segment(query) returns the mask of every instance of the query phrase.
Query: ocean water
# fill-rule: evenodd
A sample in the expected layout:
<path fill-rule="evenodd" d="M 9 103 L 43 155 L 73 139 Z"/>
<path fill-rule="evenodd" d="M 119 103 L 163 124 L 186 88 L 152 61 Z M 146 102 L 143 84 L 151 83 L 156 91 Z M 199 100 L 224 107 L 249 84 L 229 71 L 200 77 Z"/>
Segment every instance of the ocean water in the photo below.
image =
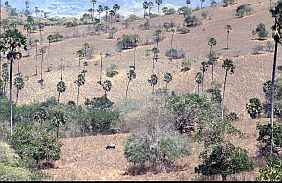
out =
<path fill-rule="evenodd" d="M 48 12 L 48 16 L 53 17 L 68 17 L 72 16 L 79 17 L 89 9 L 93 6 L 90 0 L 29 0 L 30 10 L 34 13 L 35 6 L 37 7 L 45 12 Z M 143 11 L 143 5 L 144 0 L 97 0 L 97 4 L 94 6 L 96 10 L 99 4 L 103 6 L 107 5 L 111 8 L 115 3 L 120 4 L 121 8 L 119 12 L 123 15 L 126 16 L 133 13 L 138 15 L 142 15 Z M 163 5 L 162 3 L 161 8 L 164 6 L 178 8 L 181 6 L 186 5 L 186 0 L 163 0 Z M 9 4 L 14 7 L 19 11 L 24 11 L 25 7 L 25 0 L 8 0 Z M 194 8 L 201 5 L 200 0 L 191 0 L 190 8 Z M 157 5 L 155 4 L 155 0 L 146 0 L 154 3 L 154 7 L 151 11 L 157 13 Z M 210 0 L 206 0 L 203 4 L 203 6 L 210 6 Z M 1 0 L 2 6 L 5 1 Z M 223 0 L 216 0 L 216 2 L 220 2 Z"/>

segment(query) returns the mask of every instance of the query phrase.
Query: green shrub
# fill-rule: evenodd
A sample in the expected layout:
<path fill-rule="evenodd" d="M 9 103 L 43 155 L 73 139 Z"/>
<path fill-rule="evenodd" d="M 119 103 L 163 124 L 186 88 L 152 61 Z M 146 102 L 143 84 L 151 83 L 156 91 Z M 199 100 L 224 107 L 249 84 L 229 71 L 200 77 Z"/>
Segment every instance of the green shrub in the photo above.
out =
<path fill-rule="evenodd" d="M 181 68 L 182 66 L 181 72 L 185 72 L 190 70 L 191 64 L 192 63 L 188 60 L 183 60 L 181 63 Z"/>
<path fill-rule="evenodd" d="M 229 121 L 238 121 L 239 119 L 238 115 L 234 112 L 232 112 L 230 113 L 226 116 L 226 119 Z"/>
<path fill-rule="evenodd" d="M 250 4 L 243 4 L 239 6 L 238 6 L 236 10 L 236 16 L 241 17 L 242 17 L 247 14 L 250 14 L 252 10 L 252 8 Z"/>
<path fill-rule="evenodd" d="M 246 108 L 249 114 L 252 119 L 260 117 L 261 114 L 263 109 L 262 105 L 259 99 L 257 98 L 253 98 L 249 100 L 249 104 L 246 104 Z"/>
<path fill-rule="evenodd" d="M 268 41 L 267 40 L 266 47 L 266 51 L 272 52 L 274 48 L 274 46 L 272 42 Z"/>
<path fill-rule="evenodd" d="M 261 40 L 266 38 L 268 34 L 268 31 L 266 29 L 265 24 L 259 23 L 261 24 L 258 24 L 256 29 L 253 31 L 252 32 L 253 36 L 254 35 L 258 34 L 259 38 L 260 40 L 261 38 Z"/>
<path fill-rule="evenodd" d="M 150 30 L 151 26 L 150 25 L 149 20 L 145 20 L 147 21 L 143 24 L 140 24 L 139 28 L 143 30 Z"/>
<path fill-rule="evenodd" d="M 109 77 L 113 77 L 119 73 L 117 70 L 118 68 L 118 66 L 114 64 L 111 64 L 111 67 L 107 68 L 106 69 L 106 76 Z"/>
<path fill-rule="evenodd" d="M 180 59 L 185 58 L 185 56 L 184 52 L 180 51 L 179 51 L 176 49 L 173 48 L 171 49 L 166 52 L 166 56 L 169 57 L 173 58 L 174 59 Z"/>
<path fill-rule="evenodd" d="M 262 46 L 264 45 L 256 45 L 253 49 L 253 54 L 255 54 L 253 55 L 258 54 L 262 52 L 264 47 Z"/>
<path fill-rule="evenodd" d="M 275 157 L 271 157 L 267 159 L 267 165 L 266 167 L 259 170 L 260 175 L 255 179 L 258 181 L 264 181 L 277 182 L 281 182 L 282 180 L 282 161 L 279 159 Z"/>
<path fill-rule="evenodd" d="M 32 173 L 29 171 L 23 168 L 17 167 L 13 167 L 7 166 L 2 163 L 0 163 L 0 180 L 3 181 L 31 181 L 32 179 Z"/>
<path fill-rule="evenodd" d="M 236 0 L 223 0 L 223 6 L 226 7 L 230 5 L 234 5 L 234 1 Z"/>
<path fill-rule="evenodd" d="M 190 31 L 187 27 L 181 26 L 183 27 L 178 27 L 177 29 L 177 33 L 178 32 L 181 34 L 186 34 L 190 32 Z"/>
<path fill-rule="evenodd" d="M 15 167 L 19 166 L 20 162 L 20 157 L 15 153 L 14 149 L 13 149 L 7 144 L 1 141 L 0 142 L 0 163 L 5 164 L 3 165 Z"/>
<path fill-rule="evenodd" d="M 188 15 L 186 19 L 185 17 L 184 23 L 185 23 L 187 27 L 191 27 L 195 26 L 200 25 L 201 21 L 200 23 L 199 19 L 195 16 Z"/>

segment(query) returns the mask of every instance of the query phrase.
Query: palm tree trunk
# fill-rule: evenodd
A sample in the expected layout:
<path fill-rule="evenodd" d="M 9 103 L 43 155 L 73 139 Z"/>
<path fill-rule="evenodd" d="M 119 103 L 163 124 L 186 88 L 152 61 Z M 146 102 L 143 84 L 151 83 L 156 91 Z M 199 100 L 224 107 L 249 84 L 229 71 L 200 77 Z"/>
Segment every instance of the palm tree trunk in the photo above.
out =
<path fill-rule="evenodd" d="M 102 74 L 103 64 L 103 60 L 101 55 L 100 69 L 100 85 L 102 85 Z"/>
<path fill-rule="evenodd" d="M 144 19 L 145 17 L 146 9 L 144 9 Z"/>
<path fill-rule="evenodd" d="M 274 98 L 274 93 L 275 85 L 274 87 L 275 81 L 276 64 L 277 60 L 278 44 L 278 40 L 275 40 L 275 45 L 274 56 L 273 69 L 272 74 L 271 91 L 271 98 L 270 103 L 271 101 L 271 113 L 270 122 L 271 128 L 271 132 L 270 145 L 271 143 L 270 150 L 270 154 L 272 157 L 273 151 L 273 125 L 274 111 L 273 113 L 274 108 L 273 104 Z"/>
<path fill-rule="evenodd" d="M 12 89 L 13 85 L 12 81 L 14 80 L 12 80 L 13 74 L 13 59 L 11 59 L 10 62 L 10 123 L 11 137 L 13 133 L 13 114 L 12 99 Z"/>
<path fill-rule="evenodd" d="M 229 44 L 228 46 L 229 40 L 229 31 L 227 34 L 227 51 L 229 48 Z"/>
<path fill-rule="evenodd" d="M 95 4 L 93 2 L 93 15 L 92 19 L 93 27 L 95 27 L 94 18 L 95 20 Z"/>
<path fill-rule="evenodd" d="M 38 46 L 36 42 L 36 58 L 35 63 L 36 61 L 35 66 L 35 75 L 37 75 L 37 69 L 38 55 Z"/>
<path fill-rule="evenodd" d="M 200 92 L 200 84 L 198 82 L 198 95 Z"/>
<path fill-rule="evenodd" d="M 212 83 L 214 81 L 213 77 L 214 69 L 214 63 L 212 63 Z"/>
<path fill-rule="evenodd" d="M 154 92 L 154 83 L 152 86 L 153 90 L 151 91 Z"/>
<path fill-rule="evenodd" d="M 202 93 L 203 91 L 204 80 L 204 76 L 205 72 L 203 72 L 202 85 Z"/>
<path fill-rule="evenodd" d="M 128 81 L 126 91 L 125 101 L 126 99 L 127 101 L 128 92 L 130 81 L 129 79 Z"/>
<path fill-rule="evenodd" d="M 152 74 L 154 74 L 155 66 L 154 57 L 153 59 L 153 67 Z"/>
<path fill-rule="evenodd" d="M 48 51 L 48 58 L 47 67 L 47 71 L 49 71 L 50 55 L 50 48 L 51 42 L 49 40 Z"/>
<path fill-rule="evenodd" d="M 16 92 L 16 105 L 18 103 L 19 93 L 19 89 L 17 89 Z"/>
<path fill-rule="evenodd" d="M 135 58 L 136 60 L 136 46 L 135 44 L 134 53 L 134 71 L 136 67 Z"/>
<path fill-rule="evenodd" d="M 60 97 L 61 93 L 59 91 L 58 94 L 59 92 L 58 97 L 58 104 L 60 101 Z"/>
<path fill-rule="evenodd" d="M 201 8 L 202 10 L 202 6 L 203 2 L 201 2 Z"/>
<path fill-rule="evenodd" d="M 167 92 L 168 84 L 166 81 L 166 86 L 165 87 Z"/>
<path fill-rule="evenodd" d="M 41 61 L 41 81 L 43 78 L 42 74 L 43 72 L 42 73 L 43 67 L 43 54 L 42 52 Z"/>
<path fill-rule="evenodd" d="M 160 5 L 158 5 L 158 13 L 160 17 Z"/>
<path fill-rule="evenodd" d="M 18 73 L 17 74 L 21 73 L 20 72 L 20 61 L 19 60 L 21 59 L 16 59 L 18 60 L 17 64 L 18 62 Z"/>
<path fill-rule="evenodd" d="M 80 91 L 80 87 L 78 85 L 77 98 L 77 105 L 78 107 L 79 97 Z"/>
<path fill-rule="evenodd" d="M 224 112 L 224 105 L 225 93 L 226 87 L 227 75 L 228 71 L 226 70 L 224 82 L 224 87 L 223 92 L 222 103 L 221 107 L 222 111 L 221 112 L 222 116 L 222 120 L 223 120 Z"/>

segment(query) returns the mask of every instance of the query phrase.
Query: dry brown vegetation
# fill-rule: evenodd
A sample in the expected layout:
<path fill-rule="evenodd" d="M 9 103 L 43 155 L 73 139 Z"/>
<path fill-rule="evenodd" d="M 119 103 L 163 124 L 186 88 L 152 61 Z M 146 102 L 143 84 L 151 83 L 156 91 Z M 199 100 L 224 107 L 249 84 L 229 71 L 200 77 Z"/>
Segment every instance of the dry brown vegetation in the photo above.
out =
<path fill-rule="evenodd" d="M 257 155 L 257 136 L 256 123 L 267 123 L 268 119 L 251 120 L 245 108 L 249 98 L 257 97 L 263 100 L 262 84 L 271 78 L 271 73 L 273 53 L 264 51 L 263 54 L 253 55 L 251 50 L 258 44 L 266 45 L 267 40 L 273 41 L 270 35 L 266 41 L 253 40 L 252 30 L 260 23 L 264 23 L 270 32 L 273 21 L 268 10 L 269 2 L 264 0 L 238 0 L 234 6 L 225 7 L 219 6 L 193 12 L 197 17 L 201 17 L 202 10 L 208 12 L 211 16 L 211 20 L 200 18 L 202 22 L 201 26 L 190 28 L 190 33 L 184 35 L 180 34 L 175 34 L 173 47 L 184 51 L 188 59 L 192 61 L 192 69 L 185 73 L 181 72 L 181 60 L 173 60 L 171 63 L 164 53 L 170 48 L 170 33 L 163 30 L 165 39 L 160 44 L 160 60 L 156 64 L 156 72 L 161 80 L 155 88 L 161 88 L 166 85 L 162 80 L 164 72 L 172 72 L 174 79 L 169 85 L 169 89 L 180 93 L 197 91 L 197 85 L 194 79 L 195 75 L 199 70 L 201 61 L 205 60 L 209 52 L 208 37 L 215 37 L 218 43 L 214 48 L 220 55 L 220 61 L 216 64 L 214 77 L 216 81 L 223 83 L 224 71 L 221 67 L 224 58 L 228 58 L 233 60 L 236 66 L 235 74 L 228 78 L 225 102 L 229 110 L 239 114 L 240 121 L 234 123 L 244 134 L 241 139 L 234 138 L 230 140 L 235 144 L 248 150 L 256 165 L 255 171 L 251 173 L 236 175 L 230 178 L 234 180 L 253 180 L 263 163 Z M 94 48 L 94 58 L 89 61 L 88 71 L 86 75 L 86 83 L 81 88 L 80 104 L 84 103 L 84 99 L 102 95 L 104 93 L 101 86 L 97 82 L 99 78 L 99 64 L 95 66 L 95 63 L 99 63 L 99 53 L 113 52 L 112 56 L 104 57 L 104 69 L 103 78 L 107 77 L 104 71 L 112 64 L 118 65 L 119 74 L 113 78 L 106 78 L 112 80 L 113 89 L 108 93 L 108 97 L 116 103 L 125 97 L 126 81 L 126 74 L 133 62 L 133 49 L 119 53 L 115 53 L 116 39 L 107 39 L 108 34 L 102 34 L 68 39 L 51 45 L 51 62 L 54 67 L 52 71 L 43 73 L 44 83 L 42 89 L 37 82 L 41 75 L 33 76 L 35 60 L 34 56 L 21 59 L 21 70 L 26 80 L 26 85 L 20 94 L 19 103 L 22 104 L 42 101 L 53 96 L 57 96 L 56 85 L 60 78 L 58 67 L 60 58 L 64 57 L 64 63 L 69 67 L 65 68 L 63 79 L 66 83 L 67 91 L 61 95 L 61 101 L 66 102 L 70 100 L 75 100 L 76 92 L 76 87 L 74 83 L 78 74 L 77 69 L 78 59 L 75 55 L 76 51 L 82 47 L 84 43 L 89 42 Z M 128 135 L 123 133 L 115 135 L 86 137 L 63 139 L 62 158 L 57 163 L 57 169 L 45 170 L 51 176 L 51 180 L 196 180 L 204 179 L 194 173 L 194 167 L 200 163 L 198 156 L 201 151 L 200 144 L 193 144 L 193 151 L 190 157 L 180 160 L 176 163 L 182 166 L 182 170 L 170 173 L 150 174 L 135 176 L 122 175 L 128 167 L 126 160 L 123 156 L 123 143 Z M 151 74 L 152 62 L 152 55 L 146 58 L 145 53 L 147 49 L 152 49 L 153 45 L 137 47 L 136 57 L 137 77 L 131 84 L 129 92 L 129 98 L 144 101 L 148 100 L 151 88 L 147 81 Z M 136 28 L 146 20 L 140 20 L 129 23 L 129 29 L 124 29 L 120 23 L 115 24 L 118 30 L 114 38 L 119 38 L 123 34 L 130 34 L 137 33 L 141 36 L 141 40 L 145 41 L 147 37 L 152 38 L 154 29 L 146 31 Z M 150 19 L 150 24 L 156 26 L 161 25 L 165 22 L 173 21 L 177 24 L 183 24 L 183 17 L 179 15 L 170 15 Z M 240 18 L 235 18 L 234 13 L 237 6 L 244 3 L 250 3 L 254 11 L 251 15 Z M 68 34 L 74 29 L 61 26 L 45 27 L 43 34 L 46 46 L 47 42 L 46 37 L 52 32 L 60 32 L 63 36 Z M 226 24 L 231 24 L 233 29 L 230 35 L 230 49 L 226 51 L 226 32 L 224 28 Z M 211 73 L 209 68 L 204 88 L 208 89 L 211 81 Z M 106 143 L 116 143 L 118 147 L 114 150 L 105 150 Z M 84 26 L 78 26 L 76 30 L 84 31 Z M 39 32 L 32 36 L 39 38 Z M 48 70 L 47 65 L 44 64 L 44 71 Z M 35 54 L 35 46 L 31 52 Z M 280 60 L 277 65 L 282 65 Z M 45 57 L 45 64 L 48 59 Z"/>

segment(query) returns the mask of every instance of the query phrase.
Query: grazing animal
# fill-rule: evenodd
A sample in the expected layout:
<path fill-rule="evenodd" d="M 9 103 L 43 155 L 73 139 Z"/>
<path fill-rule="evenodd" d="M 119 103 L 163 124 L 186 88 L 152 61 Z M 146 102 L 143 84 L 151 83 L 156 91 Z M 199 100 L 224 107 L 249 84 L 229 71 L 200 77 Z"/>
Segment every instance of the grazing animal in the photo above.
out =
<path fill-rule="evenodd" d="M 117 145 L 113 144 L 108 144 L 106 147 L 106 149 L 115 149 L 115 146 Z"/>

